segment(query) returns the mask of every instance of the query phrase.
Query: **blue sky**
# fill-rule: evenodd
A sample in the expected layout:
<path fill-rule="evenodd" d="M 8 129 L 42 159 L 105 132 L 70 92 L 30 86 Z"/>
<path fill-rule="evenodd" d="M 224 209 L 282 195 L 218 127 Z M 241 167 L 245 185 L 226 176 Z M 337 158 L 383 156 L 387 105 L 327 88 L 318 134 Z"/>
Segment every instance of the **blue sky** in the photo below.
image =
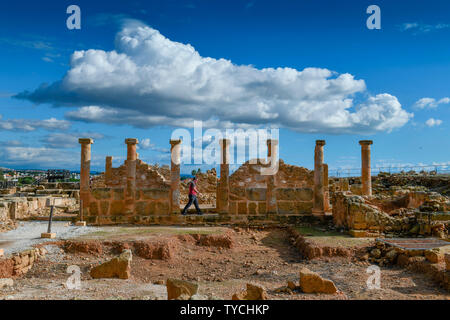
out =
<path fill-rule="evenodd" d="M 289 163 L 312 168 L 315 139 L 326 139 L 325 160 L 331 169 L 343 167 L 360 167 L 360 139 L 373 139 L 372 166 L 389 165 L 450 163 L 449 115 L 450 111 L 450 1 L 261 1 L 167 1 L 160 1 L 46 1 L 17 1 L 0 4 L 0 119 L 1 140 L 0 166 L 18 168 L 79 168 L 78 136 L 94 137 L 92 168 L 103 170 L 105 155 L 113 155 L 117 166 L 126 155 L 124 138 L 135 137 L 145 142 L 138 152 L 145 162 L 168 163 L 169 139 L 173 129 L 191 124 L 193 119 L 214 120 L 220 130 L 226 125 L 263 127 L 270 125 L 280 128 L 280 157 Z M 368 30 L 366 8 L 373 3 L 381 7 L 381 30 Z M 81 8 L 81 30 L 68 30 L 66 8 L 74 3 Z M 76 62 L 70 62 L 72 53 L 85 50 Z M 131 47 L 124 39 L 137 41 L 138 47 Z M 150 40 L 150 48 L 140 46 Z M 112 56 L 117 51 L 123 59 Z M 53 87 L 41 87 L 44 82 Z M 204 82 L 201 88 L 195 85 Z"/>

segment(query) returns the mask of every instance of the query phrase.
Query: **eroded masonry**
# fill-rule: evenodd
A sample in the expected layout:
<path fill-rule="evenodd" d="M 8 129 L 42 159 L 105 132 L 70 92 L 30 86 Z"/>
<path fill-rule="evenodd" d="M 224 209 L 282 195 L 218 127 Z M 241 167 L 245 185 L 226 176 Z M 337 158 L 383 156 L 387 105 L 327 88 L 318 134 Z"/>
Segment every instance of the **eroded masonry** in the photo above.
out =
<path fill-rule="evenodd" d="M 361 150 L 361 176 L 354 178 L 328 178 L 328 167 L 324 160 L 325 140 L 317 140 L 314 152 L 314 171 L 288 164 L 278 158 L 278 140 L 267 140 L 268 152 L 267 159 L 255 159 L 248 161 L 230 175 L 229 163 L 230 141 L 226 139 L 220 141 L 221 153 L 220 178 L 213 169 L 198 177 L 202 192 L 199 202 L 209 205 L 207 211 L 212 214 L 201 217 L 194 216 L 180 217 L 180 204 L 186 201 L 186 183 L 180 182 L 180 168 L 181 140 L 171 140 L 171 165 L 162 167 L 149 165 L 140 160 L 136 151 L 138 139 L 126 139 L 127 159 L 119 168 L 112 168 L 112 157 L 107 156 L 104 174 L 94 180 L 90 180 L 90 163 L 92 139 L 80 139 L 81 149 L 81 178 L 80 187 L 81 215 L 90 224 L 117 224 L 122 223 L 145 224 L 201 223 L 288 224 L 309 221 L 332 221 L 335 226 L 346 230 L 355 237 L 377 236 L 383 234 L 435 235 L 444 238 L 448 237 L 450 201 L 446 195 L 424 187 L 407 185 L 401 188 L 390 182 L 396 175 L 385 175 L 371 176 L 370 156 L 372 141 L 364 140 L 359 142 Z M 432 175 L 416 174 L 425 184 L 442 179 L 441 183 L 448 186 L 448 177 L 439 178 Z M 264 170 L 275 165 L 279 167 L 275 174 L 264 174 Z"/>

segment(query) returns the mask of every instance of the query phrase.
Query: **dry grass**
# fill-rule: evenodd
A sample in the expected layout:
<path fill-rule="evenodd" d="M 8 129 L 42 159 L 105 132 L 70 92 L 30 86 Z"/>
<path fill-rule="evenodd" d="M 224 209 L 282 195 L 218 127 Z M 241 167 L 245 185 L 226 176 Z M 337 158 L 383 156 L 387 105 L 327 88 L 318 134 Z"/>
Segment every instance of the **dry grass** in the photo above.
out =
<path fill-rule="evenodd" d="M 149 227 L 132 226 L 128 227 L 110 227 L 102 227 L 103 230 L 87 234 L 80 238 L 87 239 L 106 239 L 127 236 L 147 236 L 145 235 L 154 236 L 161 235 L 168 236 L 173 235 L 196 234 L 220 234 L 224 232 L 224 228 L 214 227 L 178 227 L 174 226 L 162 227 L 159 226 Z"/>
<path fill-rule="evenodd" d="M 333 231 L 325 231 L 318 229 L 310 227 L 297 227 L 296 230 L 306 238 L 312 240 L 318 244 L 326 246 L 354 247 L 357 246 L 368 245 L 375 240 L 372 238 L 355 238 L 348 235 L 344 233 Z"/>

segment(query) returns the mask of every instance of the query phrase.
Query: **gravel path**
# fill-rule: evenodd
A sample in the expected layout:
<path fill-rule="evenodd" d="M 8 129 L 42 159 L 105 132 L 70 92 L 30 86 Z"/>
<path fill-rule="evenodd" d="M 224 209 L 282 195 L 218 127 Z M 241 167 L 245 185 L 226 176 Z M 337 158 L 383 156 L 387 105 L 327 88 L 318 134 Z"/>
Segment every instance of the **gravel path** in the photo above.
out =
<path fill-rule="evenodd" d="M 65 239 L 75 238 L 82 235 L 98 231 L 100 228 L 92 227 L 87 227 L 67 226 L 67 222 L 56 221 L 52 223 L 52 232 L 56 233 L 56 239 L 41 239 L 40 237 L 42 232 L 47 232 L 48 223 L 44 221 L 35 221 L 31 222 L 20 222 L 18 228 L 8 232 L 0 233 L 0 248 L 4 249 L 5 255 L 26 250 L 30 248 L 34 245 L 46 242 Z"/>

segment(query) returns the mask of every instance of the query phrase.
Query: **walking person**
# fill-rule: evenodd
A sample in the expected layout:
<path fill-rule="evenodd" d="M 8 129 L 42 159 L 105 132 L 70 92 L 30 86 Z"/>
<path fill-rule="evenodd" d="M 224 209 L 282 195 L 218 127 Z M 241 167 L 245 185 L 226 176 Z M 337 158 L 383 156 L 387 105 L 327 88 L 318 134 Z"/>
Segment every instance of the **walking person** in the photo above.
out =
<path fill-rule="evenodd" d="M 198 215 L 203 215 L 198 204 L 198 201 L 197 196 L 199 192 L 196 185 L 197 181 L 197 177 L 195 175 L 194 177 L 189 184 L 189 199 L 188 203 L 185 207 L 182 212 L 182 215 L 186 215 L 189 208 L 192 204 L 194 204 Z"/>

